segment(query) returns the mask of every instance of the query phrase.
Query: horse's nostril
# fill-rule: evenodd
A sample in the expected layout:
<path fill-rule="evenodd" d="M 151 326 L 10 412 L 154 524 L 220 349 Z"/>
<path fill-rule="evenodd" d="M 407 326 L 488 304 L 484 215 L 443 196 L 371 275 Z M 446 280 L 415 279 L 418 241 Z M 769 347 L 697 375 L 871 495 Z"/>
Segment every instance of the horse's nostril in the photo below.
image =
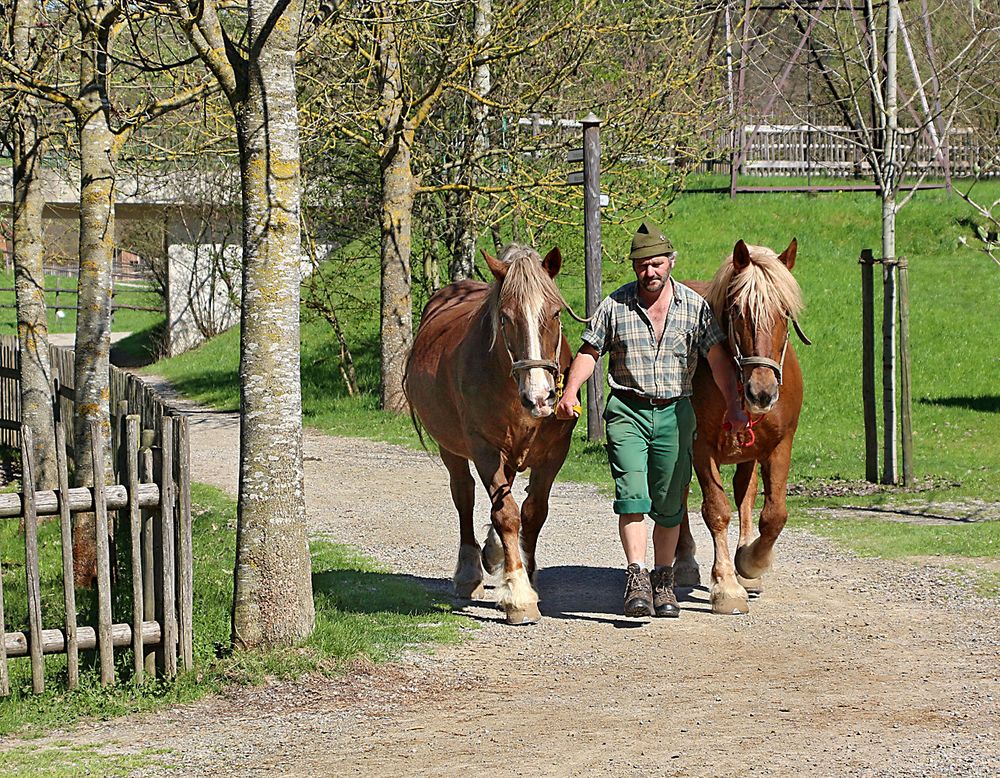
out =
<path fill-rule="evenodd" d="M 548 392 L 547 400 L 551 402 L 551 401 L 555 399 L 556 395 L 556 393 L 554 389 L 550 389 L 549 394 Z"/>

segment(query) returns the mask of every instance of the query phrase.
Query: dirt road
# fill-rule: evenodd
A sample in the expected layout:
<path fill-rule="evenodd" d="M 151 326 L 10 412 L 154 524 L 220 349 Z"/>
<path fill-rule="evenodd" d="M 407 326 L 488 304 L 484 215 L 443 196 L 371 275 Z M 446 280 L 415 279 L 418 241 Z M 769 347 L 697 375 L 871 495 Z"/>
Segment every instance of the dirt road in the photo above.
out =
<path fill-rule="evenodd" d="M 997 604 L 977 598 L 964 578 L 943 568 L 854 558 L 803 532 L 787 532 L 779 541 L 776 567 L 748 617 L 713 617 L 703 588 L 685 598 L 680 620 L 633 620 L 620 617 L 621 553 L 609 500 L 589 486 L 556 484 L 551 514 L 539 545 L 542 624 L 509 628 L 486 602 L 464 609 L 482 625 L 465 644 L 407 658 L 388 667 L 362 668 L 349 677 L 246 689 L 168 711 L 88 725 L 47 740 L 98 744 L 120 752 L 165 747 L 171 775 L 540 775 L 545 776 L 1000 775 L 998 659 L 1000 628 Z M 309 520 L 312 533 L 355 545 L 397 570 L 446 588 L 456 559 L 457 531 L 444 468 L 428 455 L 378 443 L 334 438 L 309 432 L 305 444 Z M 197 413 L 192 420 L 194 478 L 236 492 L 237 420 L 228 414 Z M 697 537 L 704 578 L 710 562 L 708 537 L 698 521 Z M 482 491 L 476 514 L 487 522 Z"/>

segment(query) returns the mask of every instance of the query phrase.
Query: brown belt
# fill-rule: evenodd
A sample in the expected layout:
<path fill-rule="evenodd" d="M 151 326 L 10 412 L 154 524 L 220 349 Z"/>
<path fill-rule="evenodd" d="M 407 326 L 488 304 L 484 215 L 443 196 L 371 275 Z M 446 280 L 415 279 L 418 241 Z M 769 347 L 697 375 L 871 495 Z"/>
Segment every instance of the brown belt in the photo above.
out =
<path fill-rule="evenodd" d="M 612 394 L 620 399 L 640 403 L 655 408 L 660 408 L 667 407 L 682 399 L 680 396 L 671 398 L 653 398 L 636 393 L 617 390 L 613 390 Z"/>

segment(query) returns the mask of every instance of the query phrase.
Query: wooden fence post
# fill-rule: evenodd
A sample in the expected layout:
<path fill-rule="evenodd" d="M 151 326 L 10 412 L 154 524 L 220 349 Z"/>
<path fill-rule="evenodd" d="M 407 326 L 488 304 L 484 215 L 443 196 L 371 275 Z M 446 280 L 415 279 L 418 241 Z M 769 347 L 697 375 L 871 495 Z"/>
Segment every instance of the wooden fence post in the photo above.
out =
<path fill-rule="evenodd" d="M 21 432 L 22 492 L 22 511 L 25 539 L 25 565 L 26 587 L 30 640 L 30 657 L 33 692 L 37 694 L 44 692 L 44 661 L 42 647 L 42 628 L 39 555 L 37 532 L 37 517 L 35 506 L 33 460 L 33 434 L 30 426 L 22 425 Z"/>
<path fill-rule="evenodd" d="M 166 677 L 173 678 L 177 672 L 177 628 L 174 523 L 173 454 L 173 426 L 171 417 L 163 415 L 161 430 L 161 457 L 160 510 L 161 527 L 163 620 L 162 622 L 164 673 Z"/>
<path fill-rule="evenodd" d="M 896 373 L 895 366 L 896 290 L 896 275 L 895 271 L 897 262 L 895 257 L 883 257 L 883 319 L 882 323 L 883 333 L 883 473 L 881 481 L 884 484 L 895 484 L 897 479 L 897 471 L 895 383 Z"/>
<path fill-rule="evenodd" d="M 897 264 L 899 292 L 899 342 L 900 388 L 901 447 L 902 457 L 902 483 L 904 487 L 912 487 L 914 482 L 913 461 L 911 383 L 911 365 L 909 341 L 909 310 L 908 265 L 906 257 L 900 257 Z"/>
<path fill-rule="evenodd" d="M 878 483 L 878 441 L 876 412 L 874 358 L 874 311 L 873 288 L 873 267 L 875 263 L 872 249 L 863 249 L 860 256 L 862 300 L 862 394 L 864 414 L 865 442 L 865 479 L 872 483 Z"/>
<path fill-rule="evenodd" d="M 65 429 L 58 415 L 60 404 L 57 393 L 55 404 L 57 412 L 55 426 L 58 491 L 64 598 L 68 685 L 69 689 L 76 689 L 79 683 L 79 674 L 77 618 L 73 564 L 71 511 L 70 506 Z"/>
<path fill-rule="evenodd" d="M 126 419 L 125 446 L 129 517 L 132 578 L 132 640 L 134 677 L 137 683 L 142 683 L 144 672 L 144 656 L 142 629 L 144 601 L 143 592 L 142 535 L 142 519 L 138 496 L 139 488 L 139 419 L 137 415 L 128 415 Z"/>
<path fill-rule="evenodd" d="M 112 632 L 111 581 L 108 516 L 106 498 L 105 469 L 103 451 L 103 439 L 100 422 L 91 422 L 91 449 L 94 482 L 93 491 L 93 507 L 96 519 L 96 543 L 98 598 L 98 646 L 99 650 L 101 685 L 115 684 Z"/>
<path fill-rule="evenodd" d="M 9 696 L 10 692 L 6 646 L 6 626 L 4 608 L 3 575 L 2 555 L 0 555 L 0 697 Z"/>
<path fill-rule="evenodd" d="M 602 300 L 602 253 L 600 210 L 600 119 L 591 112 L 583 121 L 585 242 L 586 316 L 591 317 Z M 603 404 L 603 372 L 602 361 L 598 360 L 594 372 L 587 382 L 587 420 L 588 440 L 599 441 L 603 438 L 602 408 Z"/>
<path fill-rule="evenodd" d="M 184 670 L 190 670 L 193 666 L 193 568 L 192 525 L 190 483 L 190 463 L 189 420 L 185 415 L 177 418 L 176 440 L 177 450 L 175 459 L 177 464 L 179 547 L 178 551 L 179 567 L 179 629 L 180 651 Z"/>
<path fill-rule="evenodd" d="M 158 598 L 155 587 L 157 564 L 154 538 L 156 537 L 155 518 L 159 513 L 145 509 L 142 513 L 143 605 L 144 621 L 159 620 L 162 629 L 162 618 L 157 612 Z M 154 470 L 153 457 L 154 433 L 150 430 L 141 430 L 141 483 L 152 483 Z M 155 651 L 149 652 L 145 659 L 145 671 L 151 674 L 155 674 L 158 656 L 162 658 L 162 650 L 158 647 Z M 159 646 L 163 646 L 162 631 Z"/>

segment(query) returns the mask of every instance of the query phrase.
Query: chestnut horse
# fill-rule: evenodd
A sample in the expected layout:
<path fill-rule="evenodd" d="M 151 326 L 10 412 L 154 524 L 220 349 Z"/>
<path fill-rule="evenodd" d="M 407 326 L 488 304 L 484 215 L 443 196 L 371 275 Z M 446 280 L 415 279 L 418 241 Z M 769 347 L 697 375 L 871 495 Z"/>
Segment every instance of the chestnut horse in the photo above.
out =
<path fill-rule="evenodd" d="M 468 280 L 452 284 L 435 293 L 427 303 L 407 363 L 403 387 L 415 418 L 440 446 L 440 455 L 450 475 L 451 494 L 460 518 L 459 560 L 453 579 L 457 596 L 474 599 L 483 595 L 483 565 L 493 574 L 503 565 L 503 581 L 497 602 L 512 625 L 539 621 L 538 597 L 532 585 L 538 534 L 548 514 L 549 491 L 567 454 L 575 420 L 556 420 L 553 410 L 561 380 L 572 356 L 559 319 L 565 303 L 553 280 L 561 266 L 561 254 L 555 248 L 543 259 L 532 249 L 510 243 L 496 259 L 483 252 L 495 280 L 491 285 Z M 471 460 L 491 500 L 491 530 L 481 552 L 473 528 L 475 485 L 468 466 Z M 531 468 L 527 496 L 519 510 L 510 490 L 517 472 Z"/>
<path fill-rule="evenodd" d="M 711 282 L 684 282 L 706 297 L 723 331 L 728 333 L 727 346 L 736 364 L 742 387 L 743 405 L 750 419 L 750 428 L 736 437 L 725 424 L 726 404 L 704 359 L 700 360 L 695 374 L 692 400 L 697 418 L 697 436 L 693 446 L 693 462 L 703 494 L 702 514 L 714 540 L 711 599 L 713 613 L 748 613 L 748 594 L 759 594 L 763 588 L 762 576 L 772 565 L 774 545 L 787 520 L 786 491 L 793 439 L 798 423 L 803 395 L 802 373 L 794 349 L 789 342 L 789 322 L 804 343 L 809 344 L 796 321 L 803 307 L 801 291 L 791 272 L 798 248 L 795 239 L 780 256 L 767 247 L 747 246 L 741 239 Z M 682 525 L 675 568 L 677 585 L 696 585 L 700 580 L 687 516 Z M 720 465 L 737 464 L 732 484 L 740 521 L 739 537 L 734 566 L 727 541 L 731 509 L 721 481 Z M 759 536 L 751 541 L 753 511 L 758 488 L 757 463 L 763 480 L 764 502 L 759 524 Z"/>

